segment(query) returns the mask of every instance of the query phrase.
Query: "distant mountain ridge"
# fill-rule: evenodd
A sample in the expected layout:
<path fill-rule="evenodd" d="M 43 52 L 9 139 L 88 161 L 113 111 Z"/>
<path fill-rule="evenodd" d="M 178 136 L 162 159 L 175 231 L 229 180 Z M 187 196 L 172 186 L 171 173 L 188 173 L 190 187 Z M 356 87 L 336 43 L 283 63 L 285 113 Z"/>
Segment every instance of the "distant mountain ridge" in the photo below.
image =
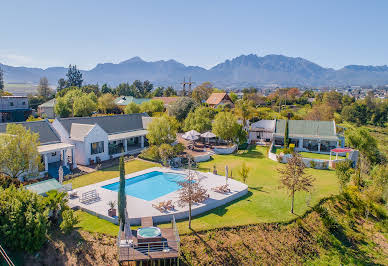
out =
<path fill-rule="evenodd" d="M 190 77 L 198 84 L 202 82 L 209 81 L 221 88 L 241 88 L 249 86 L 295 86 L 316 87 L 358 85 L 383 85 L 388 84 L 388 66 L 375 66 L 349 65 L 337 70 L 330 68 L 325 68 L 305 59 L 298 57 L 289 57 L 282 55 L 267 55 L 262 57 L 252 54 L 239 56 L 223 62 L 209 69 L 196 66 L 187 66 L 174 60 L 162 60 L 150 62 L 145 61 L 138 57 L 134 57 L 116 64 L 112 63 L 102 63 L 90 70 L 82 70 L 85 83 L 107 83 L 113 86 L 123 82 L 132 82 L 136 80 L 149 80 L 156 86 L 167 86 L 172 85 L 176 88 L 180 88 L 180 83 L 184 77 Z M 60 67 L 51 67 L 47 69 L 9 66 L 0 64 L 4 72 L 6 82 L 28 82 L 37 83 L 41 77 L 46 76 L 51 84 L 56 84 L 58 79 L 65 77 L 68 68 Z"/>

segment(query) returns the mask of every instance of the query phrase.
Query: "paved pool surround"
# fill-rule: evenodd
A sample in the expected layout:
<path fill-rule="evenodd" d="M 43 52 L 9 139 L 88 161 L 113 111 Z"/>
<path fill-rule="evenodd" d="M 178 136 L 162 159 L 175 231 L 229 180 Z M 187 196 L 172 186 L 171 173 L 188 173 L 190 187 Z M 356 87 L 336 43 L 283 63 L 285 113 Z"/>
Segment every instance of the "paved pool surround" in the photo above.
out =
<path fill-rule="evenodd" d="M 139 225 L 141 217 L 153 216 L 154 223 L 170 222 L 173 214 L 176 220 L 188 218 L 188 206 L 182 207 L 178 206 L 178 191 L 175 191 L 150 201 L 127 195 L 127 209 L 129 218 L 132 225 Z M 243 196 L 248 193 L 248 186 L 240 182 L 233 179 L 228 179 L 228 184 L 232 192 L 224 194 L 212 191 L 212 188 L 225 184 L 225 176 L 215 175 L 209 172 L 207 173 L 197 172 L 201 179 L 201 185 L 207 189 L 209 197 L 205 202 L 192 206 L 192 215 L 195 216 L 225 204 Z M 118 218 L 108 217 L 109 201 L 117 201 L 119 193 L 102 187 L 119 181 L 119 177 L 111 179 L 75 189 L 71 192 L 78 192 L 79 197 L 85 192 L 95 189 L 101 198 L 99 201 L 88 204 L 81 203 L 78 198 L 72 199 L 69 202 L 72 207 L 77 207 L 87 212 L 116 224 L 118 223 Z M 167 172 L 181 174 L 186 174 L 188 170 L 182 169 L 175 169 L 156 167 L 155 167 L 129 174 L 124 177 L 127 179 L 131 178 L 154 171 Z M 161 212 L 151 206 L 160 203 L 158 202 L 172 200 L 175 210 L 166 212 Z"/>

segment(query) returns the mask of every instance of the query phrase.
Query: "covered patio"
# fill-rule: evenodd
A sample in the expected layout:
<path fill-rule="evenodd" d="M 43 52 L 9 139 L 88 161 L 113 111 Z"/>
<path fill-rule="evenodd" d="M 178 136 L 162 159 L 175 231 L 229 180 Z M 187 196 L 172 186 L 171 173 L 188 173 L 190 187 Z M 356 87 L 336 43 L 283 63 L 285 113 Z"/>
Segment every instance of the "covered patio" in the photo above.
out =
<path fill-rule="evenodd" d="M 50 144 L 38 146 L 38 151 L 42 158 L 42 162 L 44 166 L 44 172 L 49 173 L 53 178 L 58 178 L 58 170 L 60 166 L 64 166 L 64 171 L 76 168 L 77 166 L 74 157 L 74 145 L 66 143 L 53 143 L 55 144 Z"/>
<path fill-rule="evenodd" d="M 136 131 L 126 132 L 124 133 L 112 134 L 108 136 L 108 143 L 109 155 L 113 157 L 120 156 L 124 154 L 135 154 L 140 152 L 144 148 L 145 144 L 145 135 L 149 132 L 146 130 L 138 130 Z"/>

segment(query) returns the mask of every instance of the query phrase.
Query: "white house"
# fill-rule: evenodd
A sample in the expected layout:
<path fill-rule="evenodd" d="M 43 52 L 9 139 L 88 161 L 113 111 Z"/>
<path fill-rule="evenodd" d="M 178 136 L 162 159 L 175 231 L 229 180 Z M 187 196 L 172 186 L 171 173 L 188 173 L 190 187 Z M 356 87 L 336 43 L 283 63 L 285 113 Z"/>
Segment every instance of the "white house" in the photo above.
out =
<path fill-rule="evenodd" d="M 27 129 L 39 134 L 39 140 L 40 144 L 38 147 L 38 151 L 41 156 L 44 167 L 44 171 L 41 171 L 41 175 L 46 172 L 53 177 L 58 178 L 58 172 L 59 166 L 63 166 L 64 172 L 66 174 L 70 172 L 70 168 L 75 168 L 76 164 L 74 158 L 74 146 L 70 143 L 66 143 L 62 142 L 59 136 L 51 125 L 48 120 L 42 120 L 40 121 L 25 122 L 11 123 L 14 124 L 19 124 L 23 126 Z M 0 124 L 0 133 L 5 133 L 8 123 L 3 123 L 5 124 Z"/>
<path fill-rule="evenodd" d="M 261 120 L 251 124 L 249 130 L 249 143 L 264 142 L 271 142 L 273 139 L 273 135 L 275 130 L 276 120 Z"/>
<path fill-rule="evenodd" d="M 56 118 L 52 125 L 59 135 L 62 142 L 74 145 L 75 153 L 75 162 L 82 165 L 88 165 L 95 162 L 104 161 L 124 155 L 140 153 L 144 149 L 145 143 L 145 136 L 147 133 L 146 127 L 151 118 L 146 114 L 130 114 L 126 115 L 103 116 L 93 117 L 83 117 L 61 118 Z"/>

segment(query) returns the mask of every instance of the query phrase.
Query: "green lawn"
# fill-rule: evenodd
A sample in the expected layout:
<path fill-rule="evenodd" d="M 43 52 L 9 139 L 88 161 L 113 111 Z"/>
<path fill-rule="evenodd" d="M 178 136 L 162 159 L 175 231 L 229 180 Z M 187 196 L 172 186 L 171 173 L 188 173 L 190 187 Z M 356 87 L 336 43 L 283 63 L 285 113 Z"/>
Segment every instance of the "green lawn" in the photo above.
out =
<path fill-rule="evenodd" d="M 265 156 L 266 147 L 258 147 L 249 151 L 241 151 L 237 154 L 233 155 L 215 155 L 213 160 L 199 164 L 199 171 L 207 171 L 216 165 L 219 174 L 223 175 L 226 164 L 232 172 L 233 178 L 239 180 L 239 170 L 244 160 L 251 169 L 248 179 L 249 190 L 248 194 L 232 203 L 215 209 L 197 217 L 192 221 L 194 230 L 203 230 L 220 227 L 227 227 L 267 222 L 285 222 L 295 218 L 308 210 L 306 202 L 310 198 L 307 193 L 301 192 L 297 192 L 295 200 L 295 211 L 296 215 L 290 214 L 290 200 L 286 191 L 279 188 L 279 178 L 276 168 L 284 166 L 274 161 L 270 160 Z M 316 204 L 321 198 L 338 193 L 338 184 L 333 170 L 326 170 L 306 169 L 307 173 L 312 175 L 316 179 L 314 189 L 311 195 L 311 205 Z M 81 221 L 79 225 L 82 228 L 89 231 L 104 232 L 115 236 L 117 232 L 113 229 L 118 227 L 91 215 L 82 213 Z M 189 232 L 187 228 L 187 221 L 179 221 L 178 226 L 180 233 L 184 233 Z M 137 165 L 140 162 L 143 169 L 146 168 L 143 161 L 130 162 Z M 112 178 L 112 176 L 108 177 L 101 173 L 104 179 Z M 90 175 L 101 177 L 98 172 Z M 137 171 L 132 166 L 129 168 L 132 172 Z M 113 177 L 118 175 L 116 169 Z M 82 183 L 89 184 L 86 180 Z M 152 163 L 147 167 L 153 167 Z"/>
<path fill-rule="evenodd" d="M 330 155 L 326 154 L 322 154 L 307 152 L 299 152 L 302 156 L 302 157 L 315 159 L 319 159 L 330 160 Z M 334 154 L 333 153 L 331 158 L 334 159 L 336 158 L 336 155 Z M 343 156 L 338 156 L 339 159 L 344 158 Z"/>
<path fill-rule="evenodd" d="M 110 167 L 92 173 L 86 174 L 64 182 L 65 183 L 72 183 L 72 188 L 76 188 L 96 183 L 106 180 L 114 178 L 119 176 L 119 169 L 118 165 Z M 125 170 L 126 174 L 132 173 L 160 165 L 152 162 L 140 160 L 134 160 L 125 163 Z"/>

